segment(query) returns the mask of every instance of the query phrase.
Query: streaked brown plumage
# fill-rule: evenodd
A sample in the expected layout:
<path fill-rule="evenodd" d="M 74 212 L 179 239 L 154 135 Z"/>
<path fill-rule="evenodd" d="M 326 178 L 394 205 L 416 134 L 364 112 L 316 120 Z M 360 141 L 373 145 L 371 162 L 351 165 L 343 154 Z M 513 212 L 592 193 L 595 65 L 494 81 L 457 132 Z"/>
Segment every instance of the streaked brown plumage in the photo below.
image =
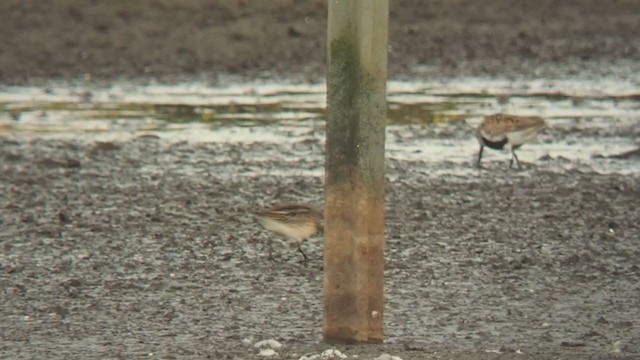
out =
<path fill-rule="evenodd" d="M 276 233 L 292 241 L 297 243 L 298 250 L 303 256 L 306 262 L 308 258 L 302 249 L 301 244 L 304 240 L 318 232 L 323 216 L 321 210 L 310 206 L 299 204 L 280 204 L 266 209 L 255 212 L 254 214 L 263 227 L 268 230 Z"/>
<path fill-rule="evenodd" d="M 515 158 L 518 167 L 520 167 L 520 163 L 514 151 L 525 143 L 535 138 L 546 126 L 545 121 L 539 117 L 531 117 L 510 115 L 501 113 L 485 116 L 483 121 L 476 130 L 476 137 L 480 145 L 480 149 L 478 155 L 477 166 L 480 167 L 484 146 L 498 150 L 506 149 L 510 151 L 512 155 L 510 163 L 511 167 Z"/>

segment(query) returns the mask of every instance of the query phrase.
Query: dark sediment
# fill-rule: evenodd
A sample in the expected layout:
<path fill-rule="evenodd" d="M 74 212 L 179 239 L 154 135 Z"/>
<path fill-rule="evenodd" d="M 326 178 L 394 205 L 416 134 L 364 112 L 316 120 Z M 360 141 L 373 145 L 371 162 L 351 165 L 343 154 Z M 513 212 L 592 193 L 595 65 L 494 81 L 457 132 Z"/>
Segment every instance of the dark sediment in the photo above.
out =
<path fill-rule="evenodd" d="M 0 31 L 4 43 L 0 51 L 0 82 L 25 84 L 40 80 L 116 79 L 161 80 L 200 78 L 215 80 L 220 75 L 229 74 L 252 78 L 256 76 L 308 80 L 324 78 L 326 21 L 326 1 L 317 0 L 301 2 L 286 0 L 264 2 L 236 0 L 228 1 L 193 0 L 186 3 L 158 0 L 93 2 L 79 3 L 63 0 L 42 2 L 0 1 Z M 390 2 L 389 64 L 390 76 L 396 78 L 471 75 L 507 77 L 530 76 L 572 76 L 577 74 L 599 76 L 615 73 L 621 76 L 635 75 L 639 70 L 640 40 L 639 2 L 632 0 L 602 2 L 597 0 L 553 1 L 500 0 L 494 1 L 436 1 L 400 0 Z"/>

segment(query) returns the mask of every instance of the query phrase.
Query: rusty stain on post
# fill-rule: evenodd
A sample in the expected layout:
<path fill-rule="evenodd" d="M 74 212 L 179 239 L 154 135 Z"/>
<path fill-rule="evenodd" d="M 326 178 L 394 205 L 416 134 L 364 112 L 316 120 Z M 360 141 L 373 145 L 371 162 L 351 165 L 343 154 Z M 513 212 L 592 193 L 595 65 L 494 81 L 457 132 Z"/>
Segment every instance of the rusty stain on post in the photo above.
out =
<path fill-rule="evenodd" d="M 383 292 L 384 260 L 384 138 L 386 111 L 386 95 L 388 0 L 329 0 L 328 43 L 326 173 L 324 279 L 324 340 L 330 343 L 378 343 L 383 341 L 383 319 L 384 309 Z"/>

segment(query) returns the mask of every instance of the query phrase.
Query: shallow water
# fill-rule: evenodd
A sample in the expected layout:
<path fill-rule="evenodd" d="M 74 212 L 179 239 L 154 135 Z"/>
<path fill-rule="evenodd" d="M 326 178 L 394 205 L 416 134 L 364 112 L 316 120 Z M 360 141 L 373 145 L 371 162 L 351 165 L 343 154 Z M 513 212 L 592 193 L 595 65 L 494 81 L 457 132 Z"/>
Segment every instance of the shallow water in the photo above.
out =
<path fill-rule="evenodd" d="M 638 162 L 606 159 L 608 155 L 618 154 L 638 147 L 637 137 L 640 132 L 640 85 L 631 80 L 523 80 L 513 81 L 471 78 L 432 83 L 390 82 L 388 88 L 388 120 L 386 150 L 388 159 L 415 161 L 435 165 L 428 173 L 432 175 L 447 173 L 467 175 L 476 171 L 470 166 L 449 166 L 453 164 L 472 165 L 478 149 L 472 129 L 484 115 L 495 112 L 543 116 L 550 125 L 550 129 L 538 137 L 538 141 L 524 146 L 518 152 L 521 162 L 542 164 L 552 170 L 563 171 L 576 168 L 605 173 L 639 174 Z M 325 109 L 325 86 L 321 84 L 292 84 L 258 82 L 250 84 L 237 84 L 209 86 L 205 84 L 149 85 L 116 84 L 110 87 L 50 86 L 46 88 L 26 87 L 0 87 L 0 131 L 9 132 L 14 136 L 58 138 L 79 137 L 94 140 L 115 140 L 147 134 L 157 135 L 169 141 L 218 142 L 249 144 L 258 142 L 288 144 L 310 150 L 286 155 L 294 161 L 296 156 L 311 158 L 318 166 L 295 172 L 318 176 L 322 174 Z M 483 161 L 508 161 L 510 155 L 488 150 Z M 259 156 L 253 161 L 268 161 L 282 154 L 264 152 L 254 152 L 246 156 Z M 260 175 L 257 167 L 253 174 L 249 171 L 246 175 Z M 292 169 L 281 169 L 285 174 Z"/>

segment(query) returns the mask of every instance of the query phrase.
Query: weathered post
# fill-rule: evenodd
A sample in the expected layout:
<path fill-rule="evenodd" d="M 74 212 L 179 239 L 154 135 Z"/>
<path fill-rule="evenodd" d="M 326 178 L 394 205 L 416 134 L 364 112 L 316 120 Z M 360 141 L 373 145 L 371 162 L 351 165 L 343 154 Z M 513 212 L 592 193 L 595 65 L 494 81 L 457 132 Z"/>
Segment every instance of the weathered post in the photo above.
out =
<path fill-rule="evenodd" d="M 328 24 L 327 117 L 325 196 L 324 304 L 324 341 L 331 343 L 378 343 L 383 341 L 384 214 L 384 140 L 386 109 L 386 99 L 388 0 L 329 0 Z"/>

